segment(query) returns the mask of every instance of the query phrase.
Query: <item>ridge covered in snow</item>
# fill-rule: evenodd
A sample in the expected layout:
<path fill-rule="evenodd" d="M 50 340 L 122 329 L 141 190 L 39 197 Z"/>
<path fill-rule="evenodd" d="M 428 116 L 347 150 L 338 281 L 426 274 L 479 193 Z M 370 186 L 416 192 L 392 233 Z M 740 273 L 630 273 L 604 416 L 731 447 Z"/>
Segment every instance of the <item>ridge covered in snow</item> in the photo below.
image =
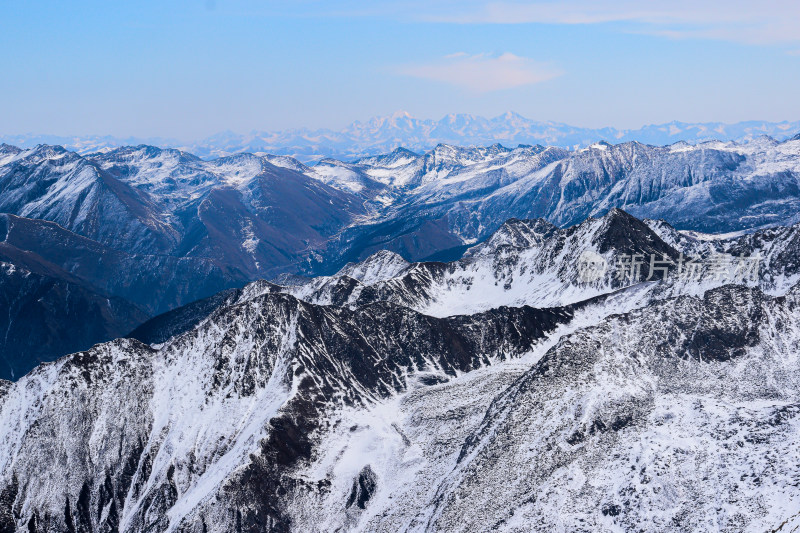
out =
<path fill-rule="evenodd" d="M 358 306 L 377 301 L 393 301 L 435 316 L 475 313 L 502 306 L 521 306 L 550 307 L 570 305 L 643 282 L 665 281 L 657 285 L 645 283 L 649 299 L 686 294 L 699 294 L 733 280 L 738 268 L 750 267 L 753 272 L 741 273 L 741 282 L 774 295 L 785 294 L 800 278 L 800 228 L 796 226 L 769 229 L 738 237 L 704 241 L 684 235 L 662 221 L 641 221 L 620 210 L 613 210 L 606 215 L 562 230 L 542 220 L 510 220 L 485 242 L 468 250 L 463 259 L 450 263 L 426 262 L 410 264 L 387 252 L 380 252 L 358 264 L 349 266 L 336 274 L 282 287 L 255 283 L 247 290 L 285 291 L 307 301 L 323 304 Z M 588 254 L 602 261 L 606 268 L 595 279 L 587 280 L 582 277 L 582 260 Z M 625 271 L 621 277 L 619 267 L 635 255 L 639 256 L 638 275 Z M 688 264 L 692 259 L 698 265 L 692 275 L 680 276 L 681 264 Z M 713 263 L 723 258 L 730 263 L 725 272 L 716 271 Z M 368 280 L 352 273 L 371 271 Z M 747 258 L 755 262 L 738 265 Z"/>
<path fill-rule="evenodd" d="M 429 122 L 399 112 L 339 131 L 221 134 L 191 148 L 117 145 L 114 139 L 72 139 L 62 145 L 0 146 L 0 379 L 0 409 L 0 532 L 219 533 L 366 531 L 669 531 L 785 531 L 800 524 L 800 141 L 800 123 L 670 124 L 633 131 L 591 130 L 531 121 L 511 113 L 491 119 L 460 114 Z"/>
<path fill-rule="evenodd" d="M 605 216 L 562 230 L 540 220 L 513 220 L 456 263 L 409 264 L 390 252 L 379 253 L 332 276 L 289 288 L 260 281 L 165 315 L 138 330 L 137 339 L 119 339 L 41 366 L 15 383 L 0 382 L 0 524 L 6 530 L 57 531 L 439 531 L 587 529 L 609 532 L 643 526 L 646 531 L 775 530 L 795 517 L 800 498 L 797 386 L 800 381 L 800 291 L 792 280 L 800 264 L 796 227 L 770 229 L 741 237 L 697 243 L 663 222 L 641 221 L 616 209 Z M 602 275 L 594 286 L 581 281 L 576 260 L 587 250 L 610 261 L 635 252 L 673 259 L 689 253 L 760 254 L 765 263 L 750 285 L 710 280 L 706 271 L 695 284 L 659 279 L 616 280 Z M 448 291 L 457 316 L 437 317 L 402 299 L 411 289 L 425 307 Z M 475 280 L 485 278 L 505 283 L 508 296 L 498 299 Z M 485 310 L 470 309 L 469 290 L 484 295 Z M 324 288 L 325 302 L 310 292 L 298 298 L 285 292 Z M 544 276 L 573 289 L 554 294 Z M 552 307 L 540 310 L 526 304 L 548 300 Z M 354 299 L 355 288 L 373 296 Z"/>
<path fill-rule="evenodd" d="M 77 283 L 92 292 L 126 300 L 150 316 L 255 280 L 334 274 L 349 264 L 356 264 L 377 252 L 389 251 L 410 262 L 445 262 L 460 259 L 470 248 L 491 238 L 510 219 L 543 219 L 563 229 L 619 207 L 641 218 L 662 219 L 679 231 L 702 241 L 702 234 L 740 234 L 771 226 L 788 226 L 800 221 L 800 141 L 759 137 L 746 144 L 722 141 L 652 147 L 634 141 L 620 144 L 595 143 L 577 151 L 539 145 L 467 147 L 441 144 L 424 153 L 401 148 L 349 162 L 326 159 L 311 167 L 287 156 L 245 153 L 205 160 L 184 151 L 140 145 L 81 155 L 57 146 L 44 145 L 25 150 L 6 145 L 0 146 L 0 212 L 16 218 L 4 248 L 4 261 L 66 283 Z M 516 305 L 495 277 L 477 279 L 461 273 L 457 286 L 469 278 L 499 302 Z M 538 283 L 552 286 L 551 295 L 533 303 L 565 302 L 561 277 L 549 275 L 517 290 L 526 295 Z M 32 367 L 23 342 L 6 355 L 16 361 L 15 376 Z M 434 287 L 431 276 L 448 276 L 427 268 L 410 273 L 406 281 Z M 460 294 L 469 310 L 488 308 L 472 292 Z M 388 290 L 389 279 L 382 279 L 365 294 Z M 411 295 L 406 303 L 431 312 Z M 116 331 L 129 321 L 116 321 L 108 326 Z M 362 282 L 354 272 L 353 287 Z M 449 313 L 447 304 L 435 312 Z"/>
<path fill-rule="evenodd" d="M 338 131 L 330 130 L 295 129 L 282 131 L 255 131 L 245 134 L 222 132 L 202 140 L 183 142 L 172 139 L 123 139 L 106 136 L 73 137 L 45 135 L 8 135 L 0 137 L 1 142 L 28 148 L 40 144 L 58 144 L 80 153 L 102 152 L 129 145 L 147 144 L 168 148 L 178 148 L 207 158 L 225 156 L 243 152 L 272 153 L 291 156 L 306 163 L 315 162 L 325 158 L 354 159 L 387 153 L 401 145 L 415 152 L 424 152 L 439 144 L 463 145 L 518 144 L 542 144 L 574 149 L 587 147 L 602 140 L 614 143 L 636 141 L 658 145 L 672 144 L 679 141 L 696 143 L 712 139 L 750 141 L 766 134 L 782 141 L 800 132 L 800 122 L 779 122 L 751 121 L 732 124 L 718 123 L 686 123 L 676 121 L 634 129 L 602 128 L 597 129 L 576 127 L 557 122 L 532 120 L 512 112 L 489 118 L 466 114 L 450 114 L 438 120 L 418 119 L 405 112 L 398 112 L 391 115 L 355 122 Z"/>

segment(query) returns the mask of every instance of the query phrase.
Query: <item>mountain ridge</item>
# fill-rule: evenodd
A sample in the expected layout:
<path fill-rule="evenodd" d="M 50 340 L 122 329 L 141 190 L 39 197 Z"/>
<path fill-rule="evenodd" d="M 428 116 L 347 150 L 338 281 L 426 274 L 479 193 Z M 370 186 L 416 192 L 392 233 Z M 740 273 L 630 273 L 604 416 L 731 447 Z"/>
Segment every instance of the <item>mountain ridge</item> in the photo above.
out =
<path fill-rule="evenodd" d="M 81 153 L 90 153 L 126 145 L 150 144 L 189 151 L 206 158 L 228 155 L 240 152 L 268 152 L 295 157 L 306 163 L 327 157 L 341 159 L 357 159 L 391 151 L 400 146 L 416 151 L 428 151 L 440 143 L 476 145 L 489 145 L 497 142 L 509 144 L 545 144 L 573 148 L 586 147 L 598 141 L 619 142 L 638 140 L 651 144 L 664 145 L 680 141 L 729 140 L 751 140 L 766 134 L 783 141 L 800 131 L 800 121 L 791 122 L 745 121 L 728 124 L 719 122 L 695 123 L 675 121 L 629 129 L 576 127 L 556 122 L 531 120 L 512 112 L 489 118 L 466 114 L 450 114 L 438 120 L 415 118 L 403 111 L 390 115 L 354 122 L 340 130 L 303 128 L 280 131 L 253 131 L 248 134 L 221 132 L 202 140 L 185 142 L 169 139 L 116 138 L 108 136 L 71 137 L 39 135 L 0 135 L 0 142 L 31 147 L 37 144 L 58 144 L 67 146 Z"/>
<path fill-rule="evenodd" d="M 287 156 L 237 154 L 208 161 L 180 151 L 141 145 L 82 155 L 52 145 L 23 150 L 4 145 L 0 151 L 0 213 L 7 210 L 13 231 L 4 235 L 5 260 L 65 282 L 82 284 L 89 292 L 119 297 L 152 316 L 201 298 L 260 279 L 293 276 L 331 275 L 384 249 L 410 262 L 459 260 L 474 245 L 488 240 L 509 219 L 544 219 L 563 229 L 619 207 L 641 219 L 663 219 L 677 230 L 710 233 L 751 232 L 766 226 L 791 226 L 800 220 L 800 140 L 777 141 L 760 137 L 747 144 L 713 141 L 692 145 L 651 146 L 637 142 L 616 144 L 598 143 L 576 150 L 536 145 L 508 148 L 498 144 L 481 147 L 464 147 L 442 144 L 423 154 L 403 149 L 349 163 L 329 159 L 309 167 Z M 534 231 L 517 226 L 519 244 L 552 230 L 545 225 Z M 361 292 L 359 279 L 343 279 L 339 282 Z M 788 281 L 776 276 L 776 287 Z M 388 263 L 403 266 L 395 257 Z"/>
<path fill-rule="evenodd" d="M 305 302 L 287 294 L 255 293 L 225 302 L 202 320 L 157 347 L 122 338 L 41 366 L 17 383 L 0 382 L 0 525 L 7 529 L 147 531 L 157 530 L 254 532 L 360 530 L 465 531 L 488 529 L 516 531 L 524 524 L 548 531 L 560 523 L 611 529 L 654 521 L 653 530 L 700 530 L 708 512 L 734 530 L 776 527 L 788 517 L 775 491 L 792 501 L 800 499 L 792 460 L 800 411 L 796 405 L 799 286 L 780 296 L 767 296 L 759 289 L 728 284 L 697 294 L 638 301 L 636 286 L 574 308 L 498 307 L 479 314 L 436 319 L 386 301 L 351 308 Z M 616 225 L 642 225 L 621 211 L 583 224 L 603 228 L 612 244 Z M 676 508 L 672 494 L 686 491 L 695 496 Z M 52 473 L 70 481 L 46 491 Z M 715 479 L 705 484 L 693 472 Z M 736 503 L 729 511 L 720 501 Z"/>

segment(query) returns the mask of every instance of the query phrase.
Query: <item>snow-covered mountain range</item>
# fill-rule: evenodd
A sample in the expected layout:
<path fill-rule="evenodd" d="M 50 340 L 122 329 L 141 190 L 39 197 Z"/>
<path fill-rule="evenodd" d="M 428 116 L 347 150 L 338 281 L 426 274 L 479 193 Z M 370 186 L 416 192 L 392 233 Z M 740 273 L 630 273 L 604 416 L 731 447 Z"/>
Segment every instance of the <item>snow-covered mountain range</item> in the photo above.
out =
<path fill-rule="evenodd" d="M 35 364 L 110 339 L 147 318 L 254 280 L 332 274 L 348 263 L 356 263 L 379 251 L 392 252 L 409 261 L 459 259 L 472 245 L 485 241 L 509 219 L 544 219 L 563 229 L 618 207 L 640 218 L 665 220 L 679 230 L 712 233 L 751 232 L 759 228 L 796 223 L 800 196 L 800 138 L 780 141 L 761 136 L 745 144 L 716 141 L 655 146 L 632 142 L 612 145 L 601 141 L 577 150 L 538 145 L 509 148 L 499 144 L 482 147 L 439 145 L 421 154 L 405 148 L 353 161 L 326 159 L 310 166 L 288 156 L 244 153 L 209 160 L 178 150 L 139 146 L 81 155 L 58 146 L 43 145 L 26 149 L 0 144 L 0 261 L 10 266 L 3 271 L 41 277 L 41 287 L 80 287 L 81 306 L 97 310 L 91 335 L 76 337 L 78 343 L 56 341 L 65 332 L 55 316 L 64 316 L 64 305 L 47 307 L 35 330 L 2 336 L 0 377 L 18 378 Z M 23 316 L 30 316 L 41 297 L 39 289 L 20 296 L 17 281 L 0 284 L 11 311 L 1 319 L 6 330 Z M 38 335 L 53 339 L 48 348 L 32 350 Z"/>
<path fill-rule="evenodd" d="M 180 149 L 205 158 L 215 158 L 244 152 L 288 155 L 306 163 L 318 161 L 324 157 L 349 160 L 389 152 L 400 146 L 416 151 L 425 152 L 438 144 L 471 145 L 483 146 L 498 143 L 511 146 L 521 144 L 539 144 L 575 149 L 584 147 L 601 140 L 613 143 L 636 141 L 657 145 L 666 145 L 681 141 L 693 143 L 711 140 L 748 142 L 764 134 L 783 141 L 800 131 L 800 121 L 784 122 L 750 121 L 732 124 L 672 122 L 633 129 L 576 127 L 561 123 L 531 120 L 513 112 L 490 118 L 466 114 L 451 114 L 437 120 L 415 118 L 406 112 L 399 111 L 390 115 L 355 122 L 340 130 L 322 129 L 295 129 L 280 131 L 254 131 L 244 134 L 225 131 L 202 140 L 183 141 L 161 138 L 118 138 L 107 136 L 0 135 L 0 142 L 27 148 L 42 144 L 60 145 L 82 154 L 141 144 Z"/>
<path fill-rule="evenodd" d="M 129 336 L 44 364 L 14 383 L 0 381 L 0 529 L 11 531 L 170 531 L 193 532 L 321 531 L 788 531 L 800 524 L 799 414 L 800 350 L 800 226 L 767 228 L 739 236 L 716 236 L 677 230 L 663 220 L 640 220 L 617 208 L 564 229 L 542 220 L 510 220 L 454 263 L 412 263 L 387 250 L 346 266 L 334 275 L 282 284 L 258 281 L 155 317 Z M 656 276 L 649 265 L 635 276 L 619 277 L 610 270 L 588 280 L 581 273 L 581 259 L 588 253 L 612 266 L 636 254 L 672 263 Z M 718 257 L 759 258 L 760 268 L 747 280 L 723 280 L 709 265 Z M 703 266 L 694 278 L 681 278 L 682 259 L 694 256 Z"/>

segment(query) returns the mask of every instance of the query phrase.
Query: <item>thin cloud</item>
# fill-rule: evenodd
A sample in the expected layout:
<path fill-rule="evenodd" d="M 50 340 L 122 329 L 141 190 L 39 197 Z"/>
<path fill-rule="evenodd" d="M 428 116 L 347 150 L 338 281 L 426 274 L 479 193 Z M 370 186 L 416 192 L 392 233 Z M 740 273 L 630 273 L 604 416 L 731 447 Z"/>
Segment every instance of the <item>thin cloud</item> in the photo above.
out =
<path fill-rule="evenodd" d="M 431 63 L 407 65 L 396 68 L 397 74 L 446 83 L 478 93 L 484 93 L 538 84 L 559 76 L 563 73 L 545 64 L 507 52 L 499 55 L 482 54 L 472 55 L 461 52 L 451 54 Z"/>
<path fill-rule="evenodd" d="M 707 0 L 703 2 L 684 0 L 673 0 L 669 2 L 648 2 L 621 0 L 615 2 L 590 0 L 565 0 L 567 1 L 505 2 L 473 3 L 470 7 L 454 11 L 422 12 L 421 17 L 428 21 L 459 23 L 508 24 L 531 23 L 556 24 L 576 24 L 627 23 L 638 33 L 647 33 L 672 38 L 697 38 L 730 41 L 751 44 L 783 44 L 800 42 L 800 3 L 796 0 L 768 0 L 757 2 L 750 0 Z"/>

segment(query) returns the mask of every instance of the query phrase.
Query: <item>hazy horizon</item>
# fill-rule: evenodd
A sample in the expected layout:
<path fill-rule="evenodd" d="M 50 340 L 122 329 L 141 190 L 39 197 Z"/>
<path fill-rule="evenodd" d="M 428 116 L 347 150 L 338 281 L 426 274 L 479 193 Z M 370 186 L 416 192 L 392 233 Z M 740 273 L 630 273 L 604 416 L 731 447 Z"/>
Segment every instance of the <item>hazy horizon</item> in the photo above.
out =
<path fill-rule="evenodd" d="M 393 118 L 401 113 L 408 113 L 410 119 L 428 123 L 440 122 L 451 116 L 470 116 L 477 119 L 493 120 L 499 119 L 508 113 L 512 113 L 530 121 L 585 130 L 611 130 L 633 132 L 652 127 L 661 127 L 672 124 L 701 125 L 718 125 L 733 126 L 747 124 L 793 124 L 800 123 L 800 119 L 789 118 L 782 120 L 765 120 L 757 118 L 733 122 L 717 121 L 698 122 L 677 119 L 658 123 L 644 123 L 638 126 L 623 128 L 611 124 L 598 127 L 593 127 L 577 124 L 546 120 L 540 120 L 512 110 L 492 116 L 487 116 L 471 113 L 450 113 L 437 117 L 422 117 L 400 110 L 384 115 L 374 116 L 363 119 L 355 119 L 345 123 L 339 127 L 325 127 L 315 128 L 303 125 L 282 129 L 254 129 L 243 131 L 226 128 L 201 137 L 171 137 L 163 135 L 141 136 L 133 134 L 124 134 L 118 135 L 102 132 L 65 132 L 31 131 L 0 133 L 0 140 L 15 137 L 99 138 L 112 138 L 116 140 L 165 141 L 180 143 L 190 143 L 203 141 L 218 135 L 227 134 L 242 136 L 257 134 L 275 134 L 304 131 L 312 133 L 320 131 L 341 132 L 358 124 L 367 124 L 373 121 Z M 798 132 L 787 130 L 787 135 L 793 135 Z"/>

